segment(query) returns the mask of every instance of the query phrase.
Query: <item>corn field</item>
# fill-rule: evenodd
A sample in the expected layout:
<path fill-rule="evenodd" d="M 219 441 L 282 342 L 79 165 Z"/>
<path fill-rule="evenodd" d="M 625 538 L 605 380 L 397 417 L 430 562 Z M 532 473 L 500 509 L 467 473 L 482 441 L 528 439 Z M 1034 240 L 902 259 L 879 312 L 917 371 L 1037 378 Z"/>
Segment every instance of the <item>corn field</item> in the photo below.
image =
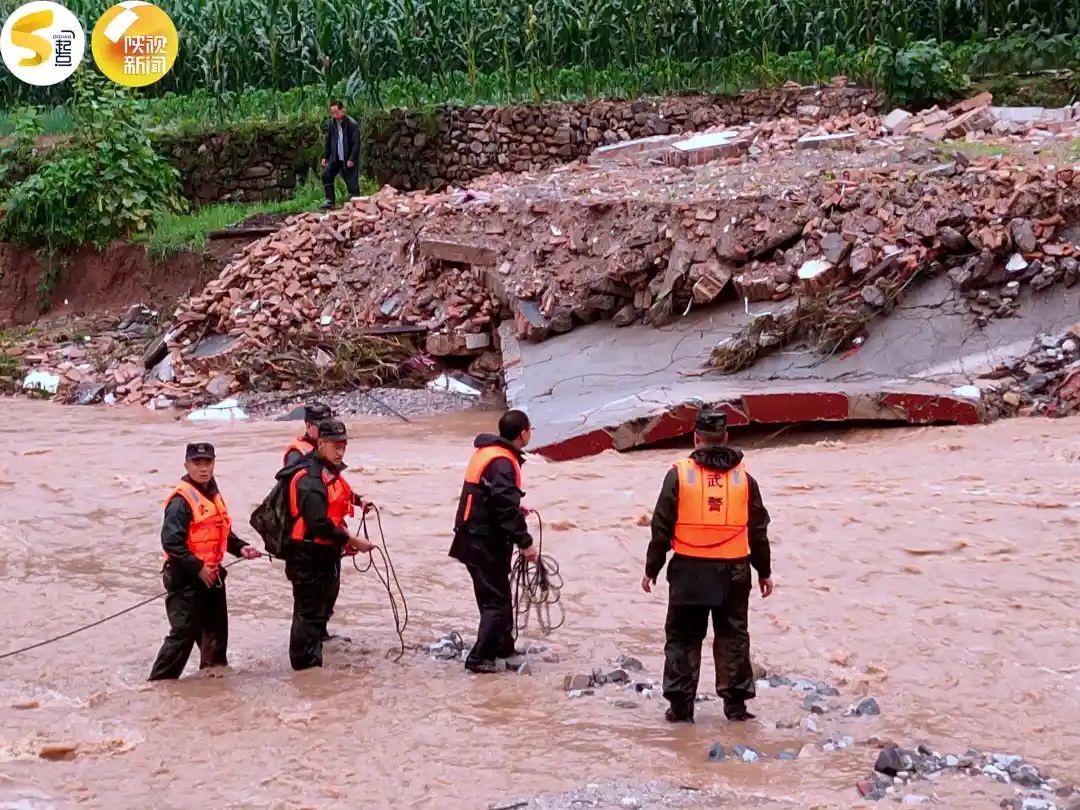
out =
<path fill-rule="evenodd" d="M 175 22 L 181 38 L 181 53 L 172 73 L 150 93 L 203 91 L 218 95 L 252 88 L 279 91 L 302 86 L 345 87 L 349 96 L 371 95 L 376 104 L 379 83 L 391 79 L 439 84 L 441 77 L 464 76 L 475 86 L 478 76 L 498 73 L 510 96 L 537 85 L 555 69 L 580 69 L 587 87 L 594 73 L 639 65 L 716 60 L 737 52 L 758 55 L 762 60 L 792 52 L 853 51 L 881 44 L 897 48 L 922 39 L 961 42 L 1002 29 L 1026 27 L 1051 34 L 1080 33 L 1080 4 L 1075 0 L 662 0 L 278 0 L 157 0 Z M 25 86 L 6 73 L 0 81 L 0 107 L 61 101 L 66 86 L 42 89 Z M 81 18 L 88 34 L 104 5 L 100 0 L 67 0 L 66 5 Z M 22 0 L 1 0 L 0 10 L 8 14 Z"/>

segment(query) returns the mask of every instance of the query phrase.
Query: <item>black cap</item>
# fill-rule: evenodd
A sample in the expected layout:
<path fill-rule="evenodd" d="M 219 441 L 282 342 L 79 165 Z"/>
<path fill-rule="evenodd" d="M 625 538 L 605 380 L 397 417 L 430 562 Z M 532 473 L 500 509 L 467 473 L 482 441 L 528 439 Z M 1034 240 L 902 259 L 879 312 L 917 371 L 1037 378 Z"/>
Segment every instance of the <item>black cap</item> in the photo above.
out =
<path fill-rule="evenodd" d="M 211 460 L 215 459 L 215 449 L 212 444 L 205 442 L 189 443 L 186 448 L 186 460 L 190 461 L 193 460 L 207 459 Z"/>
<path fill-rule="evenodd" d="M 698 412 L 695 422 L 695 432 L 710 434 L 722 434 L 726 432 L 727 426 L 727 416 L 725 412 L 711 409 L 704 409 Z"/>
<path fill-rule="evenodd" d="M 323 439 L 333 441 L 344 441 L 348 439 L 347 431 L 343 422 L 331 419 L 326 419 L 318 423 L 319 435 L 319 439 Z"/>
<path fill-rule="evenodd" d="M 320 402 L 313 402 L 305 405 L 304 410 L 304 422 L 310 424 L 315 424 L 333 417 L 333 412 L 329 406 Z"/>

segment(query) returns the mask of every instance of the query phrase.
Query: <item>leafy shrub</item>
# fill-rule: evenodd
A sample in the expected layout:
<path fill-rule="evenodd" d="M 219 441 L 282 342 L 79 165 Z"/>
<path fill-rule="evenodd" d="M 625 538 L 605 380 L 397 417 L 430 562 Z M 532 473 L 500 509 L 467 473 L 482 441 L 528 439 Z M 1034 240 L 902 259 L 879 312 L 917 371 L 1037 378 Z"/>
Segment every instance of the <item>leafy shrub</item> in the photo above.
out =
<path fill-rule="evenodd" d="M 76 126 L 75 135 L 61 147 L 47 153 L 33 173 L 13 185 L 3 205 L 3 217 L 0 221 L 0 238 L 43 250 L 49 254 L 71 250 L 87 243 L 102 247 L 111 240 L 143 232 L 163 213 L 183 208 L 177 171 L 153 149 L 140 123 L 140 106 L 119 87 L 84 69 L 75 76 L 71 114 Z"/>

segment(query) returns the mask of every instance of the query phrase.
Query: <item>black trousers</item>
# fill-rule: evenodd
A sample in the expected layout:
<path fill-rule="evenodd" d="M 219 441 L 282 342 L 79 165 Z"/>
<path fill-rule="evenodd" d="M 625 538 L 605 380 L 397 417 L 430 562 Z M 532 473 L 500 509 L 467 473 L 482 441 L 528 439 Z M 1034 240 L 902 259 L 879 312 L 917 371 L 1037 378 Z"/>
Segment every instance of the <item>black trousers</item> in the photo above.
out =
<path fill-rule="evenodd" d="M 335 575 L 328 592 L 327 620 L 334 615 L 334 608 L 340 592 L 340 583 L 341 559 L 339 558 L 335 565 Z"/>
<path fill-rule="evenodd" d="M 227 665 L 228 623 L 226 593 L 224 581 L 209 589 L 198 580 L 176 581 L 181 578 L 166 570 L 163 579 L 167 593 L 165 601 L 170 630 L 159 651 L 148 680 L 177 679 L 183 672 L 193 648 L 197 644 L 200 651 L 200 669 Z"/>
<path fill-rule="evenodd" d="M 339 562 L 340 551 L 333 547 L 316 547 L 305 544 L 293 551 L 286 564 L 286 574 L 292 585 L 293 597 L 293 613 L 289 649 L 290 662 L 294 671 L 323 666 L 323 642 L 332 602 L 331 598 L 338 588 Z"/>
<path fill-rule="evenodd" d="M 509 562 L 503 564 L 501 560 L 482 564 L 469 564 L 467 568 L 472 579 L 475 598 L 480 614 L 480 619 L 476 642 L 467 657 L 467 664 L 490 662 L 497 658 L 508 658 L 514 654 L 514 623 Z"/>
<path fill-rule="evenodd" d="M 723 604 L 709 606 L 678 604 L 669 604 L 665 627 L 666 637 L 663 685 L 664 696 L 677 711 L 692 714 L 697 694 L 701 663 L 701 652 L 711 615 L 713 626 L 713 653 L 716 676 L 716 692 L 726 703 L 740 703 L 755 697 L 755 685 L 750 656 L 750 641 L 748 629 L 748 612 L 751 581 L 748 566 L 744 566 L 746 576 L 733 575 Z"/>
<path fill-rule="evenodd" d="M 333 205 L 335 201 L 335 179 L 339 174 L 344 181 L 350 196 L 359 196 L 359 166 L 355 165 L 351 168 L 347 167 L 346 163 L 342 163 L 335 158 L 329 161 L 323 171 L 322 180 L 327 201 Z"/>

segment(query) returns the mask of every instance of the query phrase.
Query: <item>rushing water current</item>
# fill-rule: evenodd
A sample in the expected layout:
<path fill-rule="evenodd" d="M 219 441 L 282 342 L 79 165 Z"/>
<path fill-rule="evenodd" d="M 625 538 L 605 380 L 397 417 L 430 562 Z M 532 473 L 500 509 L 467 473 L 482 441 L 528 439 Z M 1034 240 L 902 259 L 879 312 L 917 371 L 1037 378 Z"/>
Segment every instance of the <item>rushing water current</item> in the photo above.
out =
<path fill-rule="evenodd" d="M 759 719 L 744 726 L 725 722 L 720 703 L 702 703 L 696 726 L 667 726 L 662 702 L 605 687 L 592 696 L 569 698 L 562 689 L 564 675 L 606 667 L 621 653 L 639 658 L 657 680 L 661 671 L 666 584 L 650 597 L 639 590 L 650 514 L 667 466 L 685 450 L 652 451 L 556 464 L 535 457 L 524 466 L 528 503 L 546 519 L 545 548 L 563 564 L 566 624 L 543 641 L 558 658 L 530 676 L 477 676 L 413 650 L 397 664 L 383 654 L 397 643 L 386 595 L 373 576 L 346 567 L 333 628 L 353 641 L 328 645 L 325 669 L 294 674 L 286 656 L 292 596 L 280 566 L 263 560 L 236 564 L 229 575 L 230 667 L 220 678 L 196 674 L 197 651 L 184 680 L 167 684 L 144 681 L 167 626 L 160 601 L 97 628 L 0 662 L 0 808 L 483 808 L 608 779 L 659 780 L 719 790 L 733 807 L 860 807 L 854 786 L 875 763 L 874 737 L 961 753 L 968 748 L 1020 754 L 1062 781 L 1080 780 L 1080 421 L 1011 420 L 989 426 L 828 433 L 746 451 L 771 515 L 776 594 L 750 605 L 754 655 L 773 673 L 826 681 L 840 689 L 842 707 L 820 718 L 821 732 L 782 727 L 803 719 L 802 697 L 790 689 L 763 689 L 752 706 Z M 206 438 L 218 445 L 217 477 L 242 537 L 255 541 L 246 517 L 268 490 L 295 422 L 197 426 L 150 414 L 4 400 L 0 425 L 0 653 L 94 620 L 160 591 L 162 500 L 181 473 L 184 443 Z M 446 630 L 475 633 L 476 611 L 466 571 L 446 556 L 457 495 L 474 434 L 491 427 L 490 413 L 400 422 L 352 422 L 349 455 L 353 487 L 381 505 L 387 537 L 412 612 L 406 642 L 424 645 Z M 767 754 L 823 740 L 829 733 L 851 735 L 856 745 L 812 758 L 709 764 L 705 755 L 713 742 L 750 745 Z M 986 779 L 949 774 L 915 790 L 948 807 L 994 807 L 1013 790 Z M 881 717 L 844 718 L 843 709 L 867 694 L 881 702 Z M 701 689 L 706 692 L 713 666 L 705 661 Z"/>

